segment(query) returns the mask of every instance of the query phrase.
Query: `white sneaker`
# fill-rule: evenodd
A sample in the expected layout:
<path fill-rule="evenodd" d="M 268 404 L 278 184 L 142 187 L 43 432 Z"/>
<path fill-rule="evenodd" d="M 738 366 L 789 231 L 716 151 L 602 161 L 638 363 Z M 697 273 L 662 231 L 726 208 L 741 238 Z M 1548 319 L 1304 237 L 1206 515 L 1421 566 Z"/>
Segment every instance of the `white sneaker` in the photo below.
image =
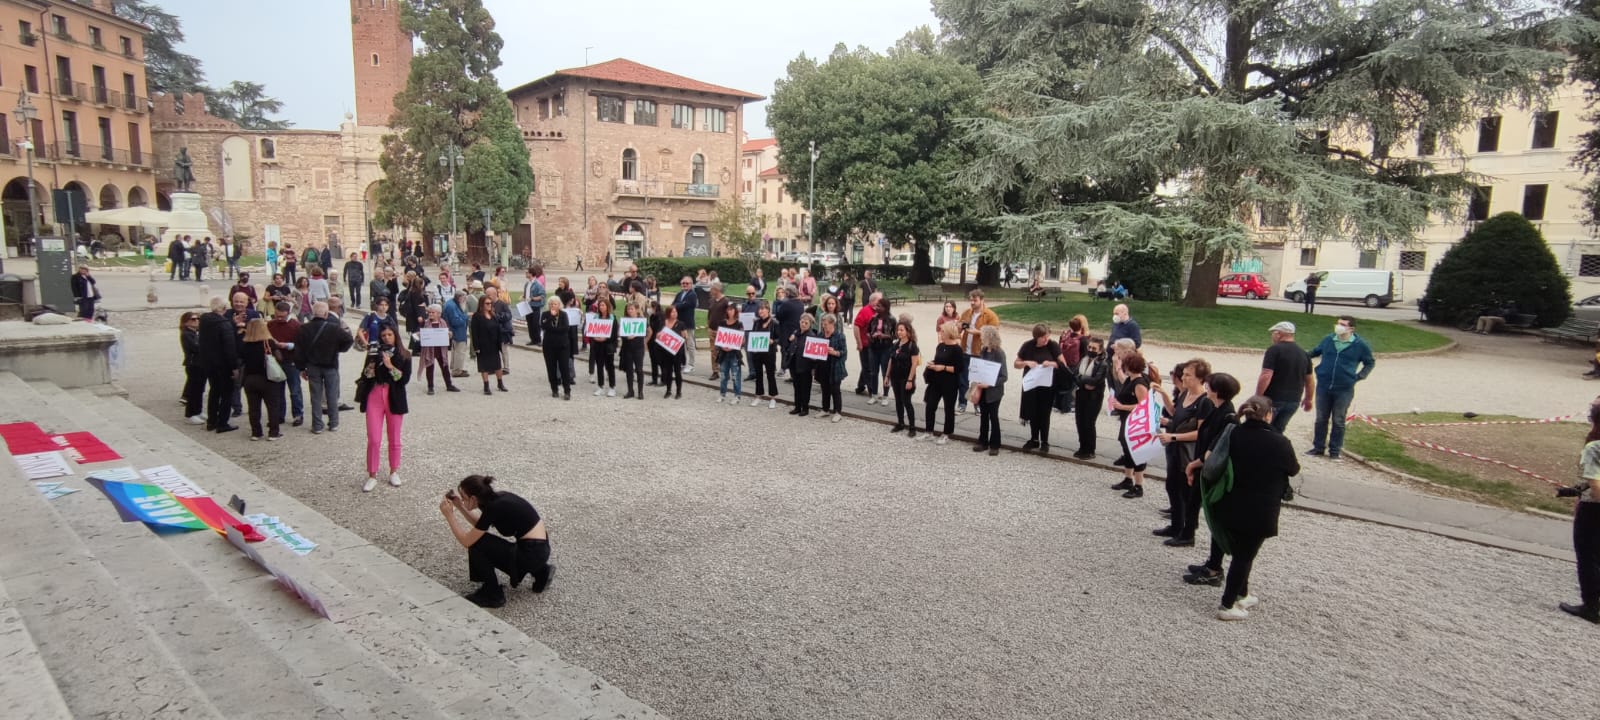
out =
<path fill-rule="evenodd" d="M 736 395 L 730 403 L 730 407 L 737 407 L 742 405 L 742 397 L 737 395 Z"/>
<path fill-rule="evenodd" d="M 607 390 L 606 397 L 616 397 L 615 389 L 612 387 Z"/>
<path fill-rule="evenodd" d="M 186 418 L 187 424 L 194 425 L 203 425 L 206 421 L 205 417 L 201 415 L 197 415 Z"/>
<path fill-rule="evenodd" d="M 1236 606 L 1244 610 L 1248 610 L 1259 604 L 1259 599 L 1252 595 L 1247 595 L 1236 600 Z"/>
<path fill-rule="evenodd" d="M 753 399 L 751 403 L 751 407 L 755 407 L 759 406 L 760 402 L 760 398 L 755 398 L 757 399 Z"/>
<path fill-rule="evenodd" d="M 935 440 L 935 444 L 942 446 L 948 444 L 950 438 L 946 435 L 941 435 Z"/>
<path fill-rule="evenodd" d="M 719 396 L 716 402 L 720 404 L 726 402 L 726 396 L 724 395 L 719 395 Z"/>
<path fill-rule="evenodd" d="M 776 402 L 774 397 L 773 399 L 769 399 L 768 404 L 769 409 L 776 409 Z"/>
<path fill-rule="evenodd" d="M 391 471 L 388 481 L 391 486 L 398 487 L 402 486 L 402 481 L 397 472 Z"/>
<path fill-rule="evenodd" d="M 877 404 L 877 396 L 873 395 L 868 395 L 869 398 L 867 402 L 868 405 L 873 405 Z"/>
<path fill-rule="evenodd" d="M 1216 615 L 1217 619 L 1225 621 L 1241 621 L 1249 618 L 1249 613 L 1237 603 L 1231 608 L 1222 608 L 1218 610 Z"/>
<path fill-rule="evenodd" d="M 587 382 L 590 384 L 596 384 L 596 377 L 592 374 L 588 376 Z"/>
<path fill-rule="evenodd" d="M 368 478 L 362 486 L 362 492 L 370 492 L 377 486 L 377 478 L 374 476 Z"/>
<path fill-rule="evenodd" d="M 604 388 L 599 388 L 592 394 L 597 397 L 603 396 L 605 391 Z"/>
<path fill-rule="evenodd" d="M 684 368 L 684 372 L 687 374 L 692 374 L 695 369 L 693 365 L 689 365 Z"/>
<path fill-rule="evenodd" d="M 836 423 L 842 421 L 842 414 L 834 413 L 831 418 L 830 422 Z"/>

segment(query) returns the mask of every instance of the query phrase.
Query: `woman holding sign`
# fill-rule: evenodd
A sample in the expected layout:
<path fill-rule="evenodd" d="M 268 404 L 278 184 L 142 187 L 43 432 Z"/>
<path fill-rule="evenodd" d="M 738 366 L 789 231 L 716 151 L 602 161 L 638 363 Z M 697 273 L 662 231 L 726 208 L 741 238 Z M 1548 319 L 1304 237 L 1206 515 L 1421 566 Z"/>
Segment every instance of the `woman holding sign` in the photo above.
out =
<path fill-rule="evenodd" d="M 896 324 L 896 341 L 890 356 L 888 382 L 892 389 L 896 410 L 896 425 L 892 428 L 891 433 L 906 431 L 910 439 L 916 439 L 916 422 L 913 402 L 915 385 L 915 372 L 921 361 L 920 352 L 909 314 L 902 314 Z"/>
<path fill-rule="evenodd" d="M 459 388 L 454 385 L 449 367 L 449 346 L 432 346 L 420 344 L 421 366 L 427 378 L 427 395 L 435 395 L 434 371 L 436 365 L 439 369 L 439 373 L 443 379 L 447 392 L 459 392 Z M 438 304 L 432 304 L 427 307 L 427 316 L 421 323 L 421 329 L 439 331 L 447 334 L 452 332 L 449 325 L 443 318 L 443 307 Z"/>
<path fill-rule="evenodd" d="M 493 374 L 496 378 L 498 389 L 503 392 L 508 391 L 503 382 L 503 371 L 501 363 L 501 353 L 502 347 L 501 328 L 493 302 L 488 301 L 487 297 L 480 303 L 470 322 L 470 335 L 473 348 L 476 353 L 477 367 L 483 382 L 483 394 L 492 395 L 489 385 L 489 375 Z"/>
<path fill-rule="evenodd" d="M 685 354 L 683 349 L 693 338 L 693 327 L 679 317 L 677 305 L 664 306 L 661 316 L 662 322 L 659 331 L 654 334 L 653 342 L 661 348 L 661 357 L 664 362 L 664 371 L 662 384 L 667 388 L 664 399 L 673 397 L 675 382 L 677 398 L 681 400 L 681 394 Z"/>
<path fill-rule="evenodd" d="M 727 401 L 726 393 L 730 378 L 734 387 L 733 405 L 737 407 L 742 401 L 743 360 L 741 351 L 744 341 L 744 335 L 739 317 L 740 307 L 726 302 L 722 322 L 716 326 L 715 344 L 721 352 L 717 363 L 720 376 L 718 404 Z"/>
<path fill-rule="evenodd" d="M 794 407 L 789 414 L 804 417 L 808 415 L 814 376 L 821 359 L 826 358 L 826 353 L 807 352 L 812 346 L 812 342 L 820 337 L 812 328 L 812 315 L 801 313 L 797 330 L 789 341 L 789 348 L 793 355 L 791 363 L 795 394 Z"/>
<path fill-rule="evenodd" d="M 618 332 L 620 339 L 620 358 L 627 386 L 624 399 L 644 399 L 644 378 L 643 363 L 647 339 L 647 324 L 641 313 L 642 303 L 630 302 L 625 307 Z"/>
<path fill-rule="evenodd" d="M 842 404 L 841 385 L 847 374 L 846 362 L 847 354 L 847 343 L 843 334 L 839 328 L 839 320 L 837 315 L 830 314 L 822 316 L 820 337 L 826 339 L 826 346 L 821 361 L 817 363 L 817 381 L 821 386 L 823 411 L 825 415 L 832 413 L 831 421 L 836 423 L 842 421 Z"/>
<path fill-rule="evenodd" d="M 752 402 L 752 407 L 759 405 L 762 400 L 766 400 L 770 409 L 775 408 L 778 385 L 776 381 L 776 361 L 773 343 L 773 337 L 777 329 L 776 320 L 772 317 L 770 304 L 762 300 L 756 308 L 756 318 L 747 337 L 747 345 L 751 366 L 751 373 L 756 384 L 755 398 Z"/>
<path fill-rule="evenodd" d="M 1054 373 L 1059 368 L 1065 368 L 1065 361 L 1062 357 L 1058 343 L 1050 339 L 1050 328 L 1044 323 L 1037 323 L 1032 330 L 1032 339 L 1024 344 L 1017 353 L 1014 368 L 1023 369 L 1022 415 L 1030 429 L 1030 440 L 1023 445 L 1024 450 L 1038 450 L 1042 453 L 1049 452 L 1049 426 L 1054 407 Z"/>
<path fill-rule="evenodd" d="M 1112 487 L 1113 490 L 1125 490 L 1123 498 L 1142 498 L 1145 464 L 1133 462 L 1127 438 L 1127 416 L 1149 397 L 1150 385 L 1147 362 L 1137 349 L 1129 349 L 1121 356 L 1113 370 L 1121 377 L 1114 396 L 1109 403 L 1118 421 L 1118 440 L 1123 453 L 1113 464 L 1124 469 L 1124 479 Z"/>
<path fill-rule="evenodd" d="M 978 411 L 980 424 L 979 440 L 972 450 L 976 452 L 986 450 L 992 457 L 999 454 L 1001 443 L 999 420 L 999 406 L 1004 394 L 1004 383 L 1009 379 L 997 325 L 986 325 L 979 330 L 980 344 L 981 349 L 977 359 L 998 366 L 993 385 L 975 380 L 970 382 L 970 400 Z"/>
<path fill-rule="evenodd" d="M 573 382 L 573 370 L 570 360 L 573 349 L 570 326 L 564 308 L 564 302 L 558 297 L 549 298 L 546 311 L 538 319 L 543 337 L 543 354 L 553 398 L 564 394 L 565 400 L 571 401 L 571 389 Z"/>
<path fill-rule="evenodd" d="M 593 395 L 615 397 L 615 381 L 616 377 L 615 354 L 618 342 L 618 331 L 609 294 L 605 294 L 595 302 L 595 316 L 586 323 L 586 336 L 590 343 L 590 351 L 591 364 L 595 371 L 598 387 Z"/>

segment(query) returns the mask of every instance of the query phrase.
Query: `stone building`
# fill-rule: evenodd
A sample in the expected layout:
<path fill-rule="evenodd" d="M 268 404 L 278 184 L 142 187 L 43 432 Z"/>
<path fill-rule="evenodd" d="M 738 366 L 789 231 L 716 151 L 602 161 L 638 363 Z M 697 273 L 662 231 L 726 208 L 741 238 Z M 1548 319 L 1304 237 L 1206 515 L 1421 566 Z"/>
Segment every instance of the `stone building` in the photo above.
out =
<path fill-rule="evenodd" d="M 38 0 L 0 0 L 0 111 L 0 172 L 4 173 L 0 207 L 4 220 L 7 253 L 15 253 L 38 226 L 65 235 L 65 228 L 55 228 L 51 190 L 68 190 L 81 210 L 107 209 L 150 203 L 155 192 L 149 105 L 145 97 L 144 26 L 114 16 L 110 0 L 49 3 Z M 27 163 L 31 143 L 34 186 L 41 217 L 30 219 Z M 94 233 L 114 232 L 132 240 L 133 228 L 76 228 L 83 239 Z"/>
<path fill-rule="evenodd" d="M 698 256 L 721 252 L 707 228 L 719 201 L 740 201 L 743 104 L 763 97 L 681 76 L 624 59 L 564 70 L 513 88 L 508 94 L 529 150 L 536 186 L 525 221 L 513 234 L 513 251 L 565 265 L 582 256 L 586 264 L 598 263 L 608 252 L 617 260 L 645 256 Z"/>
<path fill-rule="evenodd" d="M 250 131 L 206 113 L 203 95 L 154 97 L 154 145 L 159 164 L 157 191 L 163 199 L 173 190 L 171 160 L 186 146 L 193 162 L 194 185 L 216 233 L 244 238 L 248 252 L 259 252 L 271 233 L 284 243 L 299 249 L 309 243 L 333 243 L 346 254 L 364 248 L 378 182 L 383 176 L 379 161 L 387 123 L 393 111 L 393 94 L 405 86 L 411 55 L 409 36 L 399 27 L 400 2 L 393 0 L 351 0 L 356 114 L 348 114 L 338 130 Z M 374 230 L 370 235 L 387 240 L 390 230 Z"/>

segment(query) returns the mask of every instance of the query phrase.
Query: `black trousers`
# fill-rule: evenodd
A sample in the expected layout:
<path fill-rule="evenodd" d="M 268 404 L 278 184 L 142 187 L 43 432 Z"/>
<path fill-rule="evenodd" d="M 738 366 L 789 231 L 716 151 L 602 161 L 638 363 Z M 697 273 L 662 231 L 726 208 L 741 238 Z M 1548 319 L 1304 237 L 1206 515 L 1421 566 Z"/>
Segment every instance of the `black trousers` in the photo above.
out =
<path fill-rule="evenodd" d="M 1095 425 L 1103 409 L 1103 393 L 1080 389 L 1074 390 L 1075 418 L 1078 437 L 1079 452 L 1089 454 L 1095 453 L 1097 439 Z"/>
<path fill-rule="evenodd" d="M 552 392 L 560 391 L 569 394 L 574 381 L 573 374 L 573 368 L 566 353 L 557 351 L 553 352 L 548 349 L 543 353 L 549 382 Z"/>
<path fill-rule="evenodd" d="M 1594 608 L 1600 607 L 1600 502 L 1579 502 L 1573 524 L 1573 534 L 1581 601 L 1585 607 Z"/>
<path fill-rule="evenodd" d="M 794 395 L 794 405 L 804 413 L 809 410 L 814 380 L 812 371 L 799 371 L 797 368 L 793 375 Z"/>
<path fill-rule="evenodd" d="M 208 371 L 207 378 L 209 393 L 207 400 L 207 429 L 221 428 L 229 424 L 235 390 L 232 370 Z"/>
<path fill-rule="evenodd" d="M 197 368 L 186 368 L 186 379 L 182 394 L 185 404 L 185 417 L 204 416 L 207 412 L 204 403 L 204 395 L 207 378 L 205 372 Z"/>
<path fill-rule="evenodd" d="M 1049 444 L 1050 419 L 1053 413 L 1054 389 L 1047 386 L 1025 391 L 1022 396 L 1022 417 L 1028 421 L 1031 439 L 1043 444 Z"/>
<path fill-rule="evenodd" d="M 835 377 L 833 362 L 829 359 L 816 364 L 815 379 L 820 386 L 821 400 L 821 406 L 824 413 L 842 411 L 839 388 L 841 382 Z"/>
<path fill-rule="evenodd" d="M 980 428 L 978 444 L 986 447 L 997 448 L 1001 445 L 1000 423 L 998 413 L 1000 404 L 998 400 L 994 402 L 980 402 L 976 404 L 979 417 L 979 424 Z"/>
<path fill-rule="evenodd" d="M 506 538 L 485 534 L 468 549 L 469 579 L 497 589 L 500 585 L 497 570 L 519 580 L 521 574 L 531 574 L 534 578 L 536 587 L 547 582 L 551 567 L 548 562 L 550 553 L 549 541 L 545 539 L 524 539 L 513 542 Z"/>
<path fill-rule="evenodd" d="M 590 345 L 591 365 L 596 370 L 597 382 L 600 387 L 614 389 L 616 377 L 615 353 L 609 343 L 598 343 Z"/>
<path fill-rule="evenodd" d="M 953 377 L 948 380 L 941 377 L 938 381 L 928 385 L 925 394 L 925 430 L 930 433 L 934 432 L 935 414 L 942 401 L 944 411 L 943 434 L 949 435 L 953 432 L 956 401 L 958 390 L 957 384 Z M 946 372 L 935 375 L 948 375 Z"/>
<path fill-rule="evenodd" d="M 1131 450 L 1126 437 L 1126 424 L 1123 417 L 1119 416 L 1115 418 L 1118 425 L 1118 440 L 1122 455 L 1114 462 L 1114 466 L 1131 469 L 1136 472 L 1143 472 L 1146 468 L 1146 464 L 1135 464 L 1131 457 Z"/>
<path fill-rule="evenodd" d="M 776 397 L 779 389 L 776 379 L 776 353 L 769 351 L 768 352 L 750 353 L 751 370 L 755 383 L 755 394 L 759 397 Z"/>
<path fill-rule="evenodd" d="M 683 353 L 667 354 L 663 349 L 662 356 L 663 360 L 662 371 L 663 371 L 661 383 L 669 389 L 674 389 L 674 382 L 676 391 L 681 393 L 683 381 L 683 370 L 685 358 Z"/>
<path fill-rule="evenodd" d="M 1201 483 L 1198 474 L 1193 484 L 1188 484 L 1184 480 L 1185 499 L 1182 537 L 1191 538 L 1195 535 L 1202 510 Z M 1220 552 L 1218 552 L 1217 567 L 1220 570 Z M 1177 517 L 1175 506 L 1173 518 Z"/>
<path fill-rule="evenodd" d="M 1253 563 L 1265 539 L 1258 536 L 1236 536 L 1233 540 L 1233 550 L 1232 559 L 1229 565 L 1220 607 L 1229 608 L 1239 599 L 1249 594 L 1249 578 L 1253 567 Z"/>
<path fill-rule="evenodd" d="M 542 308 L 535 308 L 534 314 L 529 315 L 527 324 L 529 340 L 533 343 L 538 345 L 541 341 L 542 328 L 537 319 L 543 311 Z"/>
<path fill-rule="evenodd" d="M 248 417 L 252 436 L 262 436 L 262 405 L 266 405 L 267 415 L 267 429 L 269 434 L 278 435 L 284 416 L 283 383 L 272 383 L 265 375 L 249 374 L 243 377 L 243 389 L 248 401 Z"/>
<path fill-rule="evenodd" d="M 1192 538 L 1196 527 L 1185 524 L 1190 514 L 1189 507 L 1190 487 L 1187 482 L 1186 466 L 1189 458 L 1189 451 L 1183 446 L 1192 444 L 1174 442 L 1168 444 L 1165 449 L 1167 468 L 1165 487 L 1171 510 L 1170 525 L 1179 531 L 1175 537 Z"/>
<path fill-rule="evenodd" d="M 642 395 L 644 386 L 644 378 L 643 363 L 644 349 L 642 345 L 631 346 L 625 341 L 620 352 L 621 364 L 627 385 L 627 391 Z"/>
<path fill-rule="evenodd" d="M 890 377 L 887 381 L 891 386 L 895 403 L 897 424 L 909 427 L 914 431 L 916 426 L 914 399 L 914 389 L 906 388 L 909 378 L 899 377 Z"/>
<path fill-rule="evenodd" d="M 362 303 L 362 290 L 365 284 L 362 280 L 353 280 L 347 283 L 348 287 L 349 297 L 346 307 L 359 308 Z"/>

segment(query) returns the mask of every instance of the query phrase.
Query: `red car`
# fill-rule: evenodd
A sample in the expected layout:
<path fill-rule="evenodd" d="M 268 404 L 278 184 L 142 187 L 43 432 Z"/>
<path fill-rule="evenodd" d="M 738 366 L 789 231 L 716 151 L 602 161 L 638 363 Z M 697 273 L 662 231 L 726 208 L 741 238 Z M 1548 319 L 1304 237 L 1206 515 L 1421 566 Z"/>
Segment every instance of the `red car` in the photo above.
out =
<path fill-rule="evenodd" d="M 1271 296 L 1270 286 L 1259 273 L 1232 273 L 1223 276 L 1219 279 L 1217 292 L 1219 297 L 1240 296 L 1250 299 L 1266 298 Z"/>

